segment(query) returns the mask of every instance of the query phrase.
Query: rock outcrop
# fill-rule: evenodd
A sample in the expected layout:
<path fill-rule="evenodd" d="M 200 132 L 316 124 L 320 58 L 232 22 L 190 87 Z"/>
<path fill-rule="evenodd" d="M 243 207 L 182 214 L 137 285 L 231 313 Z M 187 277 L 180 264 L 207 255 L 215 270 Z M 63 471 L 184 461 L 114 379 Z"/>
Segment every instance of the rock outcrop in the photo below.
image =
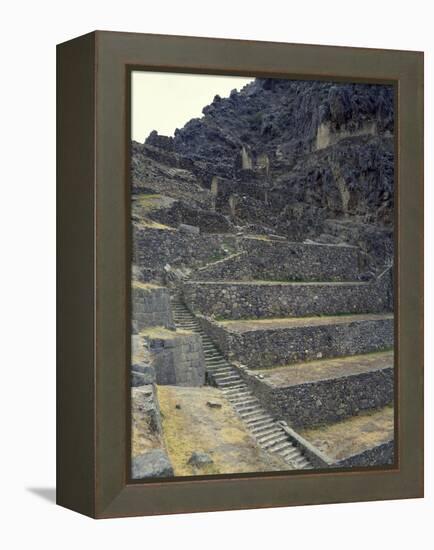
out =
<path fill-rule="evenodd" d="M 257 79 L 239 92 L 234 90 L 226 100 L 216 96 L 211 104 L 203 108 L 203 118 L 191 120 L 171 138 L 152 132 L 144 144 L 133 143 L 132 152 L 133 193 L 137 197 L 154 194 L 170 198 L 172 202 L 148 209 L 147 216 L 156 223 L 177 227 L 182 223 L 198 226 L 203 233 L 236 233 L 277 234 L 296 241 L 308 239 L 331 244 L 342 242 L 356 245 L 366 252 L 368 262 L 373 270 L 391 261 L 393 223 L 394 131 L 393 90 L 392 86 L 274 79 Z"/>

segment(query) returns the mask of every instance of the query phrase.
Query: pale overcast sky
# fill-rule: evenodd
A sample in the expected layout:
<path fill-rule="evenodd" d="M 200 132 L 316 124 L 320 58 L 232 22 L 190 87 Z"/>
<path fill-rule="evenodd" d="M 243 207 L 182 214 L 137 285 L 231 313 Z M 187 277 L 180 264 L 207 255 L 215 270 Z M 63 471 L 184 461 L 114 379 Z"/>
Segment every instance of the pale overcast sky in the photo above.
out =
<path fill-rule="evenodd" d="M 240 90 L 243 86 L 252 81 L 252 78 L 229 76 L 154 72 L 144 71 L 133 71 L 132 76 L 132 139 L 142 143 L 153 129 L 157 130 L 159 134 L 173 136 L 175 128 L 182 128 L 190 119 L 201 117 L 203 107 L 210 104 L 217 93 L 222 97 L 228 97 L 232 89 Z"/>

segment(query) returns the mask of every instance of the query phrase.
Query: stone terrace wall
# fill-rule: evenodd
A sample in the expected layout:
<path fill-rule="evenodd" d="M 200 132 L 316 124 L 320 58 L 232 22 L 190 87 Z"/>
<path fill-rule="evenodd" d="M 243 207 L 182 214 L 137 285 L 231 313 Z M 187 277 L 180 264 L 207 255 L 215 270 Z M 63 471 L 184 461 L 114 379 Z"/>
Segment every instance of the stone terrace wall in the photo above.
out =
<path fill-rule="evenodd" d="M 252 242 L 258 245 L 258 251 L 252 252 L 244 251 L 227 259 L 211 265 L 200 268 L 193 274 L 192 279 L 205 281 L 212 280 L 231 280 L 235 281 L 252 280 L 287 281 L 345 281 L 358 280 L 358 257 L 356 248 L 313 245 L 294 243 L 287 244 L 277 243 L 263 245 L 263 241 L 256 239 Z"/>
<path fill-rule="evenodd" d="M 371 467 L 381 465 L 390 465 L 394 463 L 394 440 L 389 441 L 366 450 L 358 454 L 348 457 L 337 462 L 335 466 L 339 468 Z"/>
<path fill-rule="evenodd" d="M 275 386 L 268 381 L 259 379 L 244 369 L 240 369 L 242 376 L 252 389 L 266 410 L 270 411 L 276 418 L 282 418 L 295 428 L 306 428 L 339 421 L 366 410 L 380 408 L 392 402 L 394 393 L 393 374 L 393 367 L 353 375 L 288 386 Z"/>
<path fill-rule="evenodd" d="M 199 317 L 204 330 L 229 360 L 236 361 L 251 368 L 264 368 L 323 358 L 362 354 L 387 349 L 393 346 L 393 317 L 368 320 L 355 320 L 351 322 L 333 321 L 320 325 L 305 325 L 288 328 L 266 328 L 242 332 L 228 331 L 224 326 L 204 317 Z"/>
<path fill-rule="evenodd" d="M 149 349 L 151 356 L 152 365 L 155 371 L 156 383 L 160 385 L 195 386 L 201 386 L 205 384 L 205 363 L 200 334 L 188 333 L 185 331 L 179 331 L 171 333 L 168 330 L 164 337 L 153 336 L 149 336 L 148 340 Z"/>
<path fill-rule="evenodd" d="M 276 283 L 272 284 L 262 283 L 196 282 L 189 281 L 184 284 L 184 298 L 190 309 L 196 313 L 221 319 L 252 319 L 316 315 L 330 315 L 342 313 L 361 313 L 368 312 L 375 313 L 390 311 L 390 302 L 388 294 L 384 292 L 383 284 L 371 283 L 317 283 L 305 284 L 301 283 L 285 284 Z"/>
<path fill-rule="evenodd" d="M 133 229 L 133 261 L 137 266 L 144 280 L 151 280 L 159 282 L 165 282 L 165 271 L 164 267 L 168 264 L 173 267 L 198 267 L 204 264 L 223 257 L 225 253 L 222 246 L 236 246 L 235 237 L 213 234 L 201 234 L 161 228 L 147 227 L 142 225 Z"/>
<path fill-rule="evenodd" d="M 227 233 L 233 231 L 233 226 L 227 218 L 221 213 L 210 210 L 201 209 L 187 204 L 181 201 L 177 201 L 169 208 L 156 209 L 148 213 L 150 218 L 163 224 L 177 227 L 181 224 L 186 224 L 198 227 L 202 233 Z"/>
<path fill-rule="evenodd" d="M 361 261 L 358 248 L 351 246 L 342 246 L 304 243 L 246 238 L 242 242 L 242 247 L 252 259 L 257 259 L 258 273 L 262 278 L 267 279 L 268 274 L 282 280 L 297 280 L 308 281 L 312 280 L 325 281 L 357 280 Z"/>
<path fill-rule="evenodd" d="M 167 328 L 175 328 L 170 303 L 169 289 L 150 284 L 144 284 L 137 281 L 133 281 L 131 290 L 132 308 L 132 328 L 134 333 L 138 333 L 143 329 L 148 327 L 159 326 Z"/>

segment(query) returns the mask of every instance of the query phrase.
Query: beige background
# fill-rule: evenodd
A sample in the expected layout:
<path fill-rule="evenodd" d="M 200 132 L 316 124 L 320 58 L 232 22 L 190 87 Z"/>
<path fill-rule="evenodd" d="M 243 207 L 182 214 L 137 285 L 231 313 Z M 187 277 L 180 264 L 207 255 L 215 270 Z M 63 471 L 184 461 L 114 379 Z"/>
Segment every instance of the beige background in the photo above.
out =
<path fill-rule="evenodd" d="M 233 88 L 239 90 L 253 79 L 233 76 L 205 75 L 140 71 L 133 71 L 132 76 L 132 138 L 142 143 L 153 129 L 162 135 L 173 136 L 175 129 L 183 127 L 190 119 L 202 117 L 202 111 L 203 107 L 210 104 L 216 94 L 227 98 Z"/>

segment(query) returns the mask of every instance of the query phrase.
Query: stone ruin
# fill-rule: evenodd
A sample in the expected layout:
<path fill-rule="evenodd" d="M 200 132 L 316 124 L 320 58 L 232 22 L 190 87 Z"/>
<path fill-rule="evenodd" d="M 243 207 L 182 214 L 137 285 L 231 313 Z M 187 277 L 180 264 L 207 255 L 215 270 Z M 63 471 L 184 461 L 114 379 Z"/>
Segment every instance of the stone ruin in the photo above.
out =
<path fill-rule="evenodd" d="M 133 392 L 162 385 L 195 386 L 210 384 L 218 388 L 245 424 L 254 442 L 270 454 L 281 456 L 290 469 L 385 465 L 393 463 L 394 335 L 393 302 L 393 95 L 387 86 L 346 85 L 257 79 L 253 84 L 205 108 L 203 119 L 192 120 L 171 139 L 152 133 L 145 144 L 133 143 L 132 169 L 133 191 L 133 249 L 132 320 L 133 342 L 132 380 Z M 159 456 L 133 458 L 134 477 L 169 475 L 159 422 L 151 422 L 160 441 Z M 146 392 L 158 410 L 155 390 Z"/>

